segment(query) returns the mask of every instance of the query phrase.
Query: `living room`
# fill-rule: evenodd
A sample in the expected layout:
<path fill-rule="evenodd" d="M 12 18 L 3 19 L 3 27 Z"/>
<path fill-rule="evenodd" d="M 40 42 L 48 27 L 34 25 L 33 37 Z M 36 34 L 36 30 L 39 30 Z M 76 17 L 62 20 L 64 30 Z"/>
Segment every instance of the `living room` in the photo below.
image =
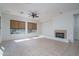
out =
<path fill-rule="evenodd" d="M 0 38 L 1 36 L 0 41 L 0 49 L 1 55 L 6 56 L 41 56 L 39 55 L 44 56 L 55 56 L 53 55 L 58 56 L 63 55 L 68 56 L 77 55 L 75 56 L 79 55 L 79 50 L 78 45 L 79 47 L 79 40 L 78 42 L 79 35 L 78 37 L 79 33 L 78 31 L 79 27 L 78 23 L 79 21 L 79 3 L 24 3 L 20 4 L 16 3 L 3 3 L 1 4 L 0 5 Z M 78 47 L 73 47 L 76 46 Z M 29 51 L 31 52 L 28 52 Z"/>

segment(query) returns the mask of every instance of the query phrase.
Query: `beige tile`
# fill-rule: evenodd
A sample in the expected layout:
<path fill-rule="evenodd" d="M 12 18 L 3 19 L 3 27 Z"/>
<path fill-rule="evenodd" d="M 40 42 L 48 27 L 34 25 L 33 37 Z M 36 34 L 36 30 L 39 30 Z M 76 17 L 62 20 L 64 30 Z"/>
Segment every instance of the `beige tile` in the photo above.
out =
<path fill-rule="evenodd" d="M 41 38 L 37 39 L 34 39 L 28 40 L 17 42 L 16 42 L 13 40 L 2 42 L 1 45 L 3 48 L 3 55 L 6 56 L 76 56 L 74 55 L 78 56 L 79 54 L 79 41 L 76 41 L 76 42 L 72 44 L 73 43 L 66 43 L 53 40 L 52 40 L 45 38 Z"/>

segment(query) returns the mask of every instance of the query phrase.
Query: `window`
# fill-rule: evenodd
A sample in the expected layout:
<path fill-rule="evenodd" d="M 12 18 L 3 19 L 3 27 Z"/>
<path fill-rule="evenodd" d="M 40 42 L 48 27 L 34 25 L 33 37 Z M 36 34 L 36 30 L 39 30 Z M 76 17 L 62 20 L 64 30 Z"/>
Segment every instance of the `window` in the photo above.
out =
<path fill-rule="evenodd" d="M 22 21 L 10 20 L 10 33 L 12 34 L 16 34 L 25 33 L 25 22 Z"/>
<path fill-rule="evenodd" d="M 28 22 L 28 33 L 35 32 L 37 31 L 37 23 Z"/>

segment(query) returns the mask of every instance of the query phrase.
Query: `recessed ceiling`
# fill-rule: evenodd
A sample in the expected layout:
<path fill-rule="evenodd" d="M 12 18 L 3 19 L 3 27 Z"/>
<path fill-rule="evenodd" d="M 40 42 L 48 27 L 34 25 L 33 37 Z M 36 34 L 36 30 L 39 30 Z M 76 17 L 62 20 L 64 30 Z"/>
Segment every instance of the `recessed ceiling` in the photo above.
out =
<path fill-rule="evenodd" d="M 40 20 L 42 17 L 47 17 L 52 16 L 53 17 L 57 15 L 59 14 L 57 13 L 62 13 L 72 11 L 70 10 L 75 10 L 79 9 L 79 4 L 77 3 L 2 3 L 0 4 L 0 8 L 1 8 L 3 12 L 7 12 L 7 11 L 12 14 L 19 15 L 26 17 L 28 17 L 28 16 L 29 11 L 38 11 L 40 13 L 39 16 Z M 23 12 L 23 14 L 20 13 Z"/>

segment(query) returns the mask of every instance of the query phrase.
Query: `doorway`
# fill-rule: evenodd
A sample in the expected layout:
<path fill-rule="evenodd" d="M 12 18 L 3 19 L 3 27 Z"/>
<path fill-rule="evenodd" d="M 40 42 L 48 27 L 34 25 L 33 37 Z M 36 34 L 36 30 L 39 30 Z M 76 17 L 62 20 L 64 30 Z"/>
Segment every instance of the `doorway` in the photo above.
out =
<path fill-rule="evenodd" d="M 74 38 L 75 40 L 79 40 L 79 14 L 75 14 L 74 17 L 75 21 L 74 26 L 75 24 L 74 29 Z"/>

